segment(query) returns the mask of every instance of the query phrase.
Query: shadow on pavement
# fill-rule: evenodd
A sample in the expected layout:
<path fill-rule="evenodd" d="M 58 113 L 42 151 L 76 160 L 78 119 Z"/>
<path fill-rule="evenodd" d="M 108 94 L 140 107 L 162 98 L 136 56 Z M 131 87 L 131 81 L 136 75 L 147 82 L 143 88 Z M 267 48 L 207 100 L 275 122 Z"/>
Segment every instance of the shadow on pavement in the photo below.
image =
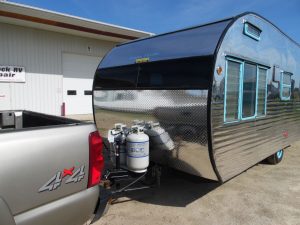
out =
<path fill-rule="evenodd" d="M 184 207 L 215 189 L 221 185 L 217 182 L 209 180 L 199 177 L 186 174 L 182 172 L 172 170 L 162 175 L 161 180 L 161 186 L 156 188 L 137 191 L 129 193 L 122 195 L 132 200 L 116 200 L 115 204 L 124 202 L 134 200 L 150 204 L 159 205 L 179 207 Z"/>

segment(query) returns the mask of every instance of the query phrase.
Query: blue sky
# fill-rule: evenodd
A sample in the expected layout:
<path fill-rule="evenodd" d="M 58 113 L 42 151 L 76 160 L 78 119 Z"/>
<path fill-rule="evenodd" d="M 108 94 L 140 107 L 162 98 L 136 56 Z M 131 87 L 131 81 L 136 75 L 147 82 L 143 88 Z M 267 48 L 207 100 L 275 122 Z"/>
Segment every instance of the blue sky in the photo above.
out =
<path fill-rule="evenodd" d="M 43 8 L 69 14 L 127 27 L 157 33 L 161 33 L 208 22 L 229 17 L 247 11 L 253 11 L 258 13 L 270 20 L 300 44 L 300 0 L 220 0 L 151 0 L 146 1 L 140 0 L 12 0 L 15 2 Z"/>

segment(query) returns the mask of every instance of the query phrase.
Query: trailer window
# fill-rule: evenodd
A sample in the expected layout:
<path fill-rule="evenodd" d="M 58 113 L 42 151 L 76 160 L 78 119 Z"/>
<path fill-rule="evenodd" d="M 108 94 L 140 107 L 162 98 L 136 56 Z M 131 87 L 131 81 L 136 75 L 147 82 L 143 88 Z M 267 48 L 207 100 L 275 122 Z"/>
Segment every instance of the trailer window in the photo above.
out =
<path fill-rule="evenodd" d="M 290 100 L 291 92 L 291 78 L 292 74 L 287 72 L 283 72 L 281 73 L 280 92 L 280 96 L 282 100 Z"/>
<path fill-rule="evenodd" d="M 193 58 L 172 60 L 144 63 L 139 65 L 139 70 L 137 87 L 145 89 L 177 88 L 184 89 L 193 89 L 197 88 L 202 89 L 208 89 L 209 81 L 209 75 L 212 70 L 212 61 L 210 57 L 197 57 Z"/>
<path fill-rule="evenodd" d="M 225 87 L 224 108 L 224 123 L 236 122 L 241 120 L 245 120 L 252 119 L 257 117 L 266 116 L 267 87 L 267 80 L 268 68 L 263 66 L 258 65 L 251 62 L 245 62 L 245 61 L 232 58 L 227 58 L 226 65 Z M 283 88 L 283 92 L 285 92 L 287 87 L 285 85 Z M 288 79 L 284 78 L 287 82 L 288 84 Z"/>
<path fill-rule="evenodd" d="M 261 32 L 262 32 L 261 29 L 254 25 L 248 22 L 245 22 L 244 25 L 244 34 L 258 41 L 260 40 Z"/>
<path fill-rule="evenodd" d="M 225 84 L 225 114 L 224 118 L 225 122 L 233 122 L 238 120 L 239 118 L 239 99 L 240 79 L 241 71 L 242 67 L 242 63 L 237 61 L 227 61 L 227 72 Z"/>
<path fill-rule="evenodd" d="M 257 116 L 262 116 L 266 115 L 266 107 L 267 89 L 267 79 L 266 81 L 267 75 L 267 68 L 259 67 L 258 68 L 258 84 L 257 103 Z"/>
<path fill-rule="evenodd" d="M 134 88 L 136 87 L 136 83 L 138 71 L 138 67 L 135 65 L 130 65 L 128 66 L 124 66 L 109 68 L 103 69 L 101 70 L 97 70 L 95 76 L 94 89 L 98 90 L 99 89 L 127 89 Z"/>
<path fill-rule="evenodd" d="M 131 65 L 101 69 L 98 69 L 95 76 L 94 87 L 95 90 L 107 89 L 105 90 L 139 89 L 208 89 L 211 73 L 213 66 L 213 58 L 210 56 L 206 56 L 202 57 L 198 57 L 178 59 L 142 63 L 138 63 Z"/>
<path fill-rule="evenodd" d="M 243 82 L 242 87 L 243 87 L 242 108 L 242 119 L 254 117 L 255 116 L 256 106 L 256 95 L 257 87 L 256 89 L 257 83 L 257 66 L 252 64 L 245 63 L 244 66 Z"/>

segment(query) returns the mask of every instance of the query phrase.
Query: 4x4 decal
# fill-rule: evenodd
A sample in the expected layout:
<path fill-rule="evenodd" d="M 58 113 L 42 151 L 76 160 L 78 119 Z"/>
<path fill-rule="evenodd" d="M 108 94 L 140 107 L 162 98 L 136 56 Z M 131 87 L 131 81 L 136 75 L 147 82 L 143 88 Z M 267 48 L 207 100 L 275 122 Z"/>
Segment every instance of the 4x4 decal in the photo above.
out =
<path fill-rule="evenodd" d="M 72 182 L 76 183 L 81 181 L 84 177 L 85 173 L 84 172 L 84 165 L 83 165 L 74 172 L 75 167 L 73 167 L 69 169 L 64 169 L 63 172 L 59 171 L 41 187 L 38 191 L 38 192 L 51 191 L 55 190 L 59 187 L 61 186 L 63 179 L 64 178 L 68 176 L 68 179 L 66 179 L 65 184 L 72 183 Z"/>

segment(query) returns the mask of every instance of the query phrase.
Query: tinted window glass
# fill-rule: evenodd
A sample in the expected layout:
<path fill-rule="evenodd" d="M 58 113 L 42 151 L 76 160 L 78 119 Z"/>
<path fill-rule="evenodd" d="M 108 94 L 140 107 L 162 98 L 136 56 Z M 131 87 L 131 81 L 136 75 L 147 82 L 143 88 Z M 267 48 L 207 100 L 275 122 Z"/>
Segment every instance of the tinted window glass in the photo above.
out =
<path fill-rule="evenodd" d="M 122 89 L 134 88 L 136 87 L 136 83 L 138 72 L 138 66 L 136 65 L 131 65 L 127 66 L 117 67 L 97 70 L 95 77 L 94 86 L 95 89 L 117 89 L 124 88 Z"/>
<path fill-rule="evenodd" d="M 201 58 L 183 59 L 178 60 L 162 61 L 153 63 L 149 63 L 141 64 L 140 67 L 138 79 L 138 88 L 185 88 L 190 89 L 195 88 L 208 89 L 209 75 L 212 71 L 211 65 L 212 59 L 209 57 L 199 57 Z"/>
<path fill-rule="evenodd" d="M 230 61 L 228 61 L 227 75 L 227 79 L 226 84 L 227 82 L 226 89 L 226 122 L 229 122 L 238 120 L 238 115 L 239 95 L 239 89 L 240 75 L 241 63 Z"/>
<path fill-rule="evenodd" d="M 259 68 L 259 72 L 258 89 L 257 106 L 257 116 L 261 116 L 265 115 L 266 91 L 266 83 L 267 69 Z"/>
<path fill-rule="evenodd" d="M 256 92 L 257 74 L 256 65 L 249 64 L 245 63 L 244 68 L 243 90 L 243 94 L 242 113 L 242 117 L 244 118 L 251 117 L 255 115 L 256 99 Z"/>
<path fill-rule="evenodd" d="M 143 63 L 119 67 L 98 70 L 95 77 L 94 88 L 97 89 L 152 89 L 162 89 L 175 88 L 193 89 L 197 88 L 202 89 L 208 89 L 210 73 L 212 73 L 212 64 L 213 60 L 212 57 L 198 57 L 196 58 L 192 58 L 173 60 Z"/>

